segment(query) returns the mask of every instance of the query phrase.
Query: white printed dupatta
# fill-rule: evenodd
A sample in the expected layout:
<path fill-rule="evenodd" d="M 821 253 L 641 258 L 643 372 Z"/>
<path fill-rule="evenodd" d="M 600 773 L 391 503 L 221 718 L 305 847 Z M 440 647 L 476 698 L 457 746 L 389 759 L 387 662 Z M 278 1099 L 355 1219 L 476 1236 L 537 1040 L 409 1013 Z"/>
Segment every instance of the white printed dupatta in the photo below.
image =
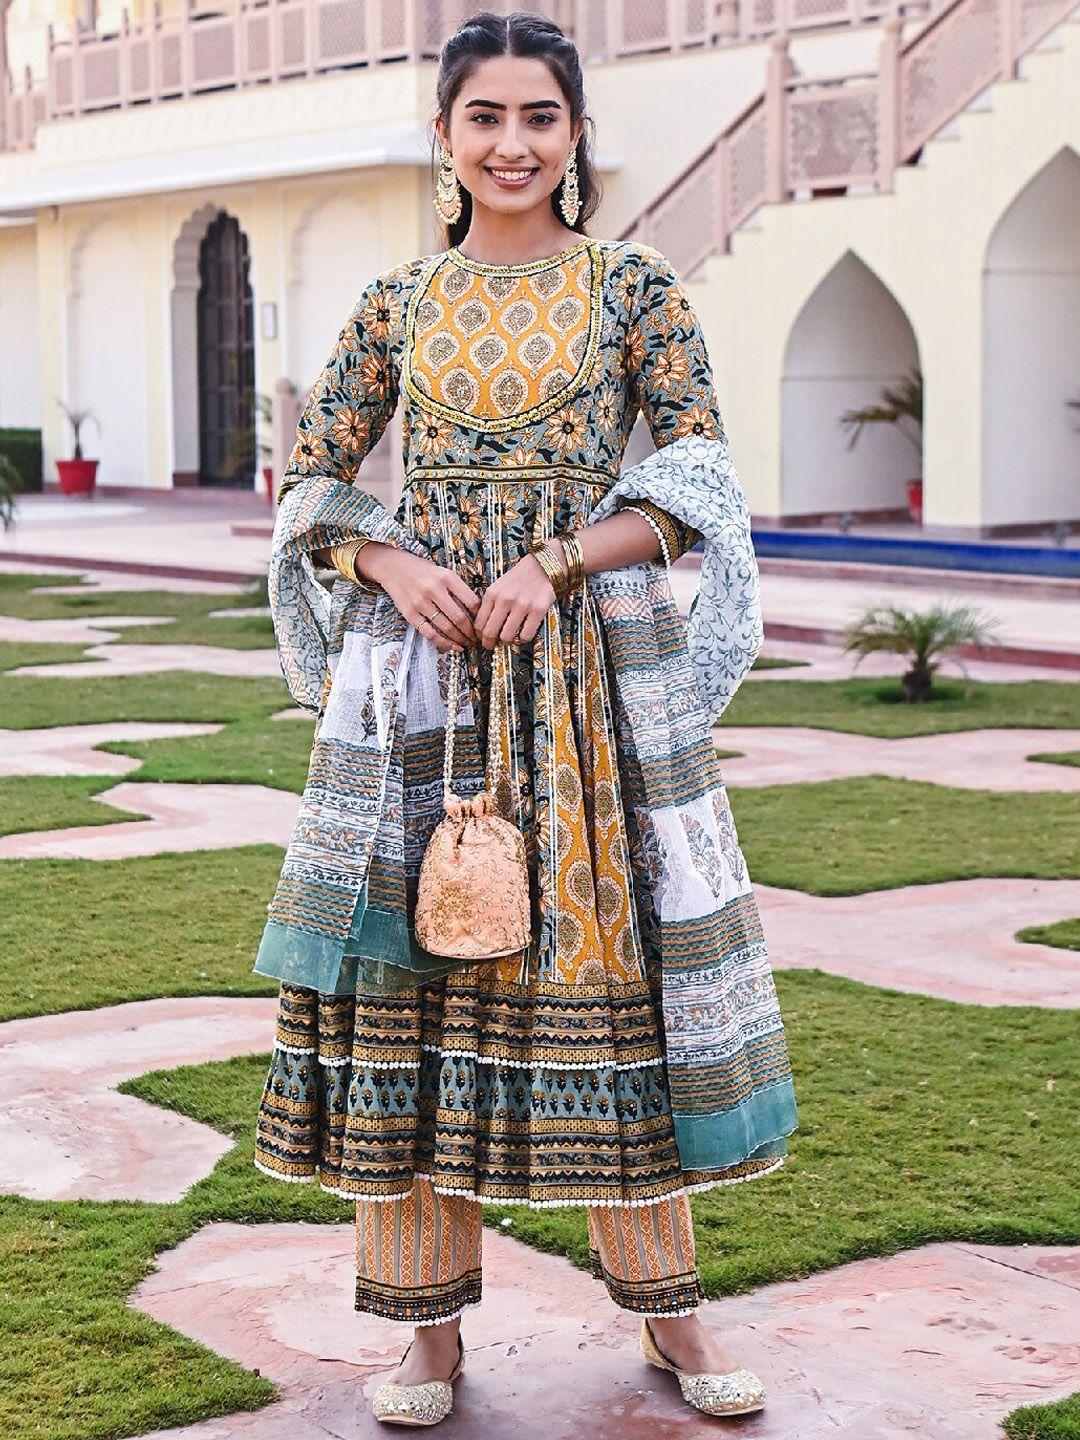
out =
<path fill-rule="evenodd" d="M 748 507 L 725 441 L 693 434 L 674 440 L 623 473 L 593 511 L 590 524 L 612 513 L 623 500 L 648 499 L 700 533 L 703 545 L 700 585 L 686 628 L 686 646 L 660 655 L 653 637 L 677 618 L 665 571 L 651 562 L 589 576 L 588 593 L 612 661 L 617 740 L 640 780 L 624 780 L 624 799 L 636 822 L 661 973 L 667 1066 L 676 1138 L 683 1169 L 727 1169 L 745 1159 L 782 1161 L 798 1115 L 779 1005 L 756 904 L 711 737 L 711 724 L 724 711 L 762 646 L 763 626 Z M 346 953 L 373 853 L 389 866 L 402 864 L 402 751 L 411 702 L 430 710 L 436 653 L 380 592 L 338 581 L 332 601 L 315 579 L 309 553 L 361 533 L 426 555 L 426 549 L 370 495 L 344 482 L 318 475 L 295 486 L 280 506 L 270 566 L 270 597 L 283 672 L 296 703 L 319 713 L 311 770 L 259 952 L 256 971 L 331 991 L 352 983 L 386 991 L 435 976 L 409 957 L 407 916 L 402 913 L 400 941 L 380 974 L 358 973 Z"/>

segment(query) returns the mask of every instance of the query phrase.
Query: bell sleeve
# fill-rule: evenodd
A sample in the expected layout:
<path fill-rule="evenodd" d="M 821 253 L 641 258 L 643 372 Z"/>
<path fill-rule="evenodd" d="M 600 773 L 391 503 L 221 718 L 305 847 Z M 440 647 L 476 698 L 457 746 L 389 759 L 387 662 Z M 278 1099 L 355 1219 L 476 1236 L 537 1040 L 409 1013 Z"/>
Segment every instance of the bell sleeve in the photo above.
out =
<path fill-rule="evenodd" d="M 269 600 L 283 675 L 296 704 L 317 712 L 323 704 L 331 623 L 331 596 L 316 577 L 312 553 L 359 536 L 426 554 L 422 546 L 361 483 L 356 483 L 365 459 L 382 436 L 397 407 L 399 391 L 399 342 L 403 304 L 394 271 L 371 280 L 354 304 L 309 395 L 297 427 L 295 443 L 283 473 L 268 572 Z"/>
<path fill-rule="evenodd" d="M 715 719 L 725 710 L 764 642 L 757 563 L 751 539 L 749 507 L 730 454 L 713 381 L 712 368 L 701 324 L 670 261 L 652 246 L 640 245 L 634 308 L 625 341 L 629 402 L 645 416 L 656 451 L 624 472 L 592 513 L 597 522 L 621 508 L 635 508 L 655 529 L 668 564 L 699 540 L 704 543 L 699 588 L 690 608 L 686 639 L 702 699 Z"/>

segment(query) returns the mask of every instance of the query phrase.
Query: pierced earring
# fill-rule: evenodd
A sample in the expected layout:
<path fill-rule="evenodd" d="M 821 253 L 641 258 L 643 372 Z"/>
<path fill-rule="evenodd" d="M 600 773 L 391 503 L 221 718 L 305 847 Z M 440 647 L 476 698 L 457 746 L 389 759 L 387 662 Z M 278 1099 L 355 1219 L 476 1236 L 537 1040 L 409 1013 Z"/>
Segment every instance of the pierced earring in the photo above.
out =
<path fill-rule="evenodd" d="M 571 153 L 562 180 L 562 191 L 559 202 L 563 217 L 567 224 L 573 225 L 577 219 L 580 209 L 576 147 Z"/>
<path fill-rule="evenodd" d="M 451 153 L 442 145 L 435 197 L 433 203 L 438 216 L 448 225 L 459 219 L 462 211 L 462 195 L 453 164 Z"/>

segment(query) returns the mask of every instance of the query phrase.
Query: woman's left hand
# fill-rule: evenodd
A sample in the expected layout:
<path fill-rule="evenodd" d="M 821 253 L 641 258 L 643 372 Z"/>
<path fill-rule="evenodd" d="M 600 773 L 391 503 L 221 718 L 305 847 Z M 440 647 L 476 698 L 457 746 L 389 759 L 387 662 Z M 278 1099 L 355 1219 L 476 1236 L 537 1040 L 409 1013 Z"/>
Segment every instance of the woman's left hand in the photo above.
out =
<path fill-rule="evenodd" d="M 538 560 L 529 553 L 514 564 L 508 571 L 489 586 L 473 619 L 474 630 L 483 646 L 491 650 L 499 643 L 527 643 L 534 638 L 546 613 L 556 598 L 554 590 Z"/>

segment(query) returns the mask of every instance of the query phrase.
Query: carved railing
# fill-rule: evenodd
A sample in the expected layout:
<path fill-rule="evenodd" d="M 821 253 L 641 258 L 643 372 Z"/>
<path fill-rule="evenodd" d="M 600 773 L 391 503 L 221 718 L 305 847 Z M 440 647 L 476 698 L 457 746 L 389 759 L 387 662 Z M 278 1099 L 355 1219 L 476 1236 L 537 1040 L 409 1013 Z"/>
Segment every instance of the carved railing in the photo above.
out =
<path fill-rule="evenodd" d="M 286 81 L 364 65 L 437 60 L 443 39 L 477 8 L 476 0 L 154 0 L 147 23 L 132 26 L 125 9 L 118 32 L 107 34 L 79 29 L 61 37 L 49 26 L 46 73 L 39 79 L 26 70 L 18 80 L 5 80 L 0 45 L 0 149 L 29 148 L 37 125 L 47 120 L 178 99 L 211 91 Z M 540 0 L 528 7 L 557 21 L 576 41 L 588 65 L 659 53 L 680 53 L 815 28 L 860 25 L 888 14 L 896 0 Z M 924 14 L 935 0 L 904 0 L 902 14 Z M 492 0 L 488 8 L 503 12 L 515 7 L 506 0 Z"/>
<path fill-rule="evenodd" d="M 729 251 L 732 233 L 762 205 L 805 196 L 843 193 L 856 189 L 891 190 L 895 168 L 916 158 L 921 147 L 990 84 L 1015 77 L 1017 60 L 1074 10 L 1078 0 L 953 0 L 906 47 L 900 44 L 901 18 L 892 14 L 883 21 L 877 73 L 811 80 L 794 77 L 784 36 L 772 39 L 764 91 L 721 135 L 695 157 L 685 170 L 622 234 L 660 248 L 683 275 L 692 275 L 712 253 Z"/>

